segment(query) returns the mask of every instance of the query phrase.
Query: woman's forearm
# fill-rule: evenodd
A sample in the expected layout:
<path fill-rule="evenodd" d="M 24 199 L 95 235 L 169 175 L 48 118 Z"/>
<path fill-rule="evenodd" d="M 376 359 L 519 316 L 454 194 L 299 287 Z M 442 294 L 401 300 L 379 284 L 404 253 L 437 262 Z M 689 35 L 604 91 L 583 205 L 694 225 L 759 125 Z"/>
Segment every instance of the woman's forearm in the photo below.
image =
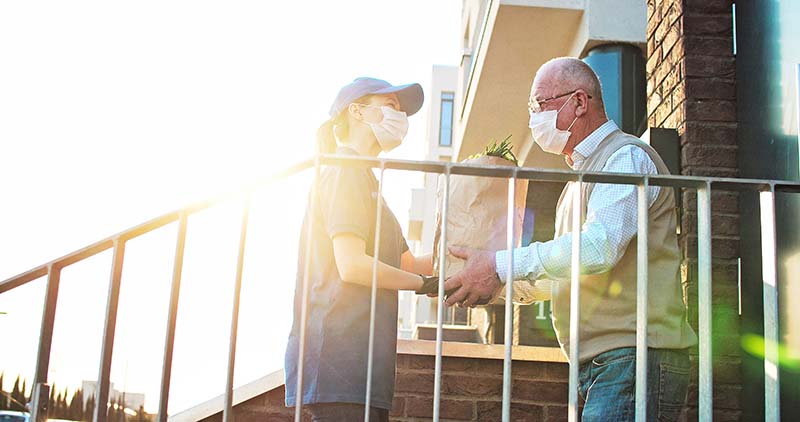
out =
<path fill-rule="evenodd" d="M 420 257 L 415 257 L 410 251 L 406 251 L 401 258 L 401 269 L 405 271 L 417 274 L 432 275 L 433 267 L 432 255 L 428 254 Z"/>
<path fill-rule="evenodd" d="M 356 236 L 345 234 L 334 237 L 333 246 L 335 262 L 342 281 L 368 286 L 372 286 L 374 259 L 365 253 L 366 248 L 364 240 Z M 418 290 L 422 285 L 422 279 L 418 274 L 412 271 L 405 271 L 378 261 L 377 270 L 377 286 L 384 289 L 399 290 Z M 404 261 L 408 260 L 405 253 L 401 258 L 401 268 L 404 268 Z"/>
<path fill-rule="evenodd" d="M 377 274 L 377 288 L 396 290 L 418 290 L 422 285 L 422 278 L 417 274 L 402 270 L 378 261 Z M 354 257 L 350 257 L 350 262 L 346 266 L 346 270 L 341 274 L 343 281 L 368 286 L 372 286 L 373 270 L 373 258 L 363 253 L 361 256 Z"/>

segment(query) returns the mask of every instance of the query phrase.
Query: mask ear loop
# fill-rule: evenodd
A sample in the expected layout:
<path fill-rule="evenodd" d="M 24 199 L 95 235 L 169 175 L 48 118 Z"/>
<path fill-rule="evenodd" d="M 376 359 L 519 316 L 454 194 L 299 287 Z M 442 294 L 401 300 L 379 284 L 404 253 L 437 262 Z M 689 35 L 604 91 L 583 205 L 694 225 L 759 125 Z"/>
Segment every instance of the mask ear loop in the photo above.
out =
<path fill-rule="evenodd" d="M 575 92 L 574 92 L 562 106 L 558 111 L 559 114 L 562 109 L 563 109 L 574 96 L 577 91 Z M 575 119 L 573 121 L 568 127 L 566 130 L 566 131 L 570 131 L 571 128 L 577 120 L 578 116 L 576 115 Z"/>
<path fill-rule="evenodd" d="M 571 128 L 577 120 L 578 116 L 577 115 L 571 124 L 570 124 L 566 130 L 566 131 L 570 131 Z"/>

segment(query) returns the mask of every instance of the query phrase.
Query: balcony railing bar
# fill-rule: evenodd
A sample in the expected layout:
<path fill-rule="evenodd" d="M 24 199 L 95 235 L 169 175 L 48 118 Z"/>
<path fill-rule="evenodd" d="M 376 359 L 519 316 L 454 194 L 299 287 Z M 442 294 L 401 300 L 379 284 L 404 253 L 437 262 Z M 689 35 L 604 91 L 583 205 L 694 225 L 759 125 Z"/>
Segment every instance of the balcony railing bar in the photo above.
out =
<path fill-rule="evenodd" d="M 636 185 L 642 183 L 644 175 L 602 172 L 589 172 L 540 168 L 482 165 L 463 163 L 420 161 L 333 155 L 321 155 L 320 160 L 322 165 L 339 165 L 378 168 L 382 166 L 388 170 L 401 170 L 443 174 L 448 167 L 451 175 L 468 175 L 486 177 L 512 178 L 540 181 L 562 182 L 576 181 L 583 176 L 583 182 L 627 184 Z M 800 182 L 779 180 L 675 175 L 647 175 L 649 185 L 688 188 L 702 188 L 708 180 L 716 190 L 735 191 L 766 191 L 773 185 L 776 191 L 800 193 Z"/>
<path fill-rule="evenodd" d="M 713 413 L 712 392 L 713 383 L 712 378 L 712 335 L 712 272 L 711 261 L 712 255 L 711 240 L 711 183 L 707 180 L 706 185 L 697 189 L 698 273 L 698 316 L 699 358 L 699 380 L 698 385 L 699 401 L 698 416 L 701 421 L 711 421 Z"/>
<path fill-rule="evenodd" d="M 49 364 L 55 318 L 60 281 L 61 269 L 62 268 L 50 265 L 48 268 L 48 275 L 43 312 L 41 323 L 39 342 L 37 356 L 36 371 L 34 379 L 34 386 L 47 383 L 47 371 Z M 46 412 L 42 412 L 39 406 L 33 406 L 32 413 L 32 418 L 34 422 L 45 422 L 46 418 Z M 42 393 L 35 388 L 35 397 Z"/>
<path fill-rule="evenodd" d="M 778 346 L 780 341 L 778 299 L 776 248 L 776 232 L 775 211 L 774 207 L 775 199 L 774 191 L 760 192 L 760 209 L 761 225 L 763 296 L 764 310 L 764 362 L 765 384 L 765 421 L 780 421 L 780 388 L 778 364 L 779 353 Z"/>
<path fill-rule="evenodd" d="M 160 387 L 159 408 L 157 418 L 157 422 L 167 422 L 168 418 L 168 406 L 175 335 L 183 265 L 188 218 L 186 212 L 181 212 L 179 218 L 172 281 L 170 293 L 170 299 L 167 317 L 164 352 L 162 364 L 162 375 Z"/>
<path fill-rule="evenodd" d="M 302 422 L 303 417 L 302 413 L 303 405 L 303 383 L 305 352 L 305 345 L 308 307 L 309 293 L 309 287 L 310 259 L 305 259 L 304 265 L 301 298 L 301 319 L 299 336 L 296 393 L 295 399 L 296 401 L 295 414 L 294 416 L 295 422 Z M 314 175 L 311 187 L 311 194 L 309 198 L 309 209 L 313 210 L 315 208 L 320 170 L 320 162 L 319 158 L 315 158 L 314 163 Z M 305 243 L 305 256 L 310 258 L 314 226 L 314 219 L 310 218 L 308 221 Z"/>
<path fill-rule="evenodd" d="M 101 349 L 101 361 L 100 361 L 94 413 L 94 422 L 106 422 L 108 414 L 106 404 L 109 398 L 110 380 L 110 374 L 112 359 L 120 291 L 122 270 L 123 266 L 126 241 L 118 238 L 114 240 L 113 255 L 111 273 L 105 318 L 103 341 Z"/>
<path fill-rule="evenodd" d="M 433 418 L 438 422 L 440 415 L 441 387 L 442 358 L 443 348 L 443 337 L 444 307 L 442 302 L 440 301 L 437 307 L 437 323 L 435 353 L 434 382 Z M 448 214 L 450 193 L 450 168 L 445 165 L 444 172 L 444 181 L 440 230 L 441 234 L 439 248 L 439 262 L 441 268 L 445 268 L 447 253 L 446 249 L 447 243 Z M 444 271 L 440 271 L 438 283 L 438 298 L 445 298 L 445 291 L 444 286 L 446 275 Z"/>
<path fill-rule="evenodd" d="M 223 415 L 223 422 L 233 422 L 233 391 L 235 367 L 236 349 L 237 340 L 241 290 L 248 225 L 249 221 L 250 195 L 247 195 L 243 205 L 242 217 L 240 231 L 240 238 L 238 247 L 237 266 L 234 286 L 229 347 L 226 388 Z"/>
<path fill-rule="evenodd" d="M 305 160 L 274 173 L 253 183 L 246 184 L 238 189 L 204 200 L 192 204 L 182 209 L 170 212 L 108 237 L 90 245 L 41 265 L 4 281 L 0 282 L 0 294 L 47 275 L 49 266 L 66 267 L 112 248 L 116 239 L 129 240 L 148 233 L 178 220 L 183 211 L 187 216 L 209 208 L 223 201 L 237 197 L 260 188 L 282 180 L 309 168 L 313 167 L 314 160 Z"/>
<path fill-rule="evenodd" d="M 637 186 L 637 279 L 636 358 L 636 380 L 635 385 L 636 421 L 647 421 L 647 399 L 648 369 L 647 363 L 648 356 L 647 343 L 648 321 L 648 274 L 649 270 L 648 247 L 648 215 L 649 207 L 648 192 L 649 178 L 645 177 L 642 183 Z"/>
<path fill-rule="evenodd" d="M 365 399 L 365 413 L 364 420 L 369 422 L 371 399 L 373 359 L 374 355 L 375 325 L 375 319 L 377 295 L 377 277 L 380 252 L 381 228 L 382 224 L 383 204 L 382 191 L 383 193 L 384 169 L 381 165 L 378 182 L 378 188 L 376 202 L 376 219 L 375 228 L 374 247 L 372 263 L 372 271 L 370 305 L 369 339 L 368 342 L 368 357 Z"/>
<path fill-rule="evenodd" d="M 510 420 L 511 414 L 512 372 L 512 354 L 513 350 L 512 346 L 513 336 L 513 289 L 514 285 L 513 280 L 513 253 L 507 254 L 507 276 L 505 281 L 506 289 L 505 293 L 504 328 L 504 352 L 503 375 L 502 416 L 504 421 Z M 514 241 L 515 237 L 516 205 L 516 178 L 510 178 L 508 182 L 507 213 L 507 250 L 513 250 L 516 245 Z"/>
<path fill-rule="evenodd" d="M 569 359 L 570 363 L 569 367 L 568 422 L 579 422 L 578 386 L 579 378 L 579 353 L 580 347 L 579 340 L 580 318 L 580 282 L 581 230 L 582 194 L 583 174 L 579 176 L 573 188 L 571 232 L 572 240 L 570 275 L 570 309 Z"/>
<path fill-rule="evenodd" d="M 534 181 L 566 182 L 578 180 L 578 176 L 583 176 L 585 181 L 595 183 L 639 184 L 644 178 L 639 175 L 613 173 L 583 172 L 530 168 L 520 168 L 452 163 L 370 158 L 358 158 L 349 156 L 321 155 L 320 160 L 321 164 L 334 165 L 351 165 L 378 168 L 383 163 L 385 169 L 391 169 L 444 174 L 446 168 L 451 174 L 524 179 Z M 171 212 L 97 242 L 91 245 L 15 276 L 0 283 L 0 294 L 47 275 L 47 269 L 49 265 L 67 266 L 112 248 L 114 238 L 131 239 L 178 220 L 181 210 Z M 800 193 L 800 182 L 777 180 L 667 175 L 649 175 L 648 179 L 651 186 L 667 186 L 687 188 L 699 188 L 707 181 L 711 183 L 715 190 L 732 191 L 763 191 L 772 189 L 776 192 Z M 313 160 L 306 160 L 240 189 L 209 200 L 199 202 L 182 209 L 189 215 L 210 207 L 220 202 L 285 178 L 313 166 Z"/>

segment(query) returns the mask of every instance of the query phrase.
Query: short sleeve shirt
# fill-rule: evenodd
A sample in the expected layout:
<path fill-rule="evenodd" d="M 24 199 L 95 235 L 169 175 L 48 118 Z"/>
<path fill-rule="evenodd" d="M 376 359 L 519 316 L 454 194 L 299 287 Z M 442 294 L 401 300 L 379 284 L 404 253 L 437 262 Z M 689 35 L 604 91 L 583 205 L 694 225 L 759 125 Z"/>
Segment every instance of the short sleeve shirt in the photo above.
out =
<path fill-rule="evenodd" d="M 335 236 L 346 233 L 365 239 L 367 255 L 372 256 L 374 249 L 378 183 L 370 168 L 329 166 L 323 169 L 318 180 L 317 197 L 315 209 L 307 209 L 302 228 L 294 304 L 294 323 L 289 337 L 285 359 L 286 391 L 286 406 L 296 406 L 296 380 L 299 357 L 302 287 L 306 260 L 309 260 L 309 294 L 304 365 L 303 404 L 336 402 L 365 403 L 370 311 L 371 287 L 342 282 L 334 260 L 332 241 Z M 396 351 L 398 295 L 395 290 L 378 289 L 377 293 L 371 406 L 391 410 L 394 391 Z M 379 259 L 384 263 L 399 268 L 402 255 L 408 248 L 397 220 L 385 203 L 382 209 Z M 309 229 L 312 234 L 311 253 L 306 255 L 305 240 Z M 338 154 L 355 155 L 355 151 L 339 147 Z"/>

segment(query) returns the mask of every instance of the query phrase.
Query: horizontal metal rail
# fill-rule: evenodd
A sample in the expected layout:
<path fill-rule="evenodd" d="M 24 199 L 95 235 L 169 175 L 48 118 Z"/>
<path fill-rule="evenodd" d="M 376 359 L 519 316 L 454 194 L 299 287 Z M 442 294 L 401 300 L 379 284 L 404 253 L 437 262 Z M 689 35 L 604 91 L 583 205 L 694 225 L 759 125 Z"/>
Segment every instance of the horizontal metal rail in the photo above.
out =
<path fill-rule="evenodd" d="M 642 175 L 621 173 L 597 172 L 519 167 L 484 165 L 446 162 L 405 160 L 333 155 L 322 155 L 319 162 L 324 165 L 354 166 L 358 167 L 377 168 L 383 167 L 388 170 L 403 170 L 442 174 L 447 171 L 452 175 L 467 175 L 487 177 L 513 178 L 535 181 L 565 182 L 582 180 L 587 183 L 641 184 L 646 176 L 649 186 L 663 186 L 689 188 L 703 187 L 707 181 L 717 190 L 734 191 L 768 191 L 772 185 L 779 192 L 787 192 L 800 193 L 800 182 L 783 180 L 669 175 Z"/>
<path fill-rule="evenodd" d="M 332 155 L 320 155 L 320 164 L 331 165 L 358 166 L 372 168 L 383 167 L 388 170 L 403 170 L 442 174 L 461 175 L 522 179 L 536 181 L 565 182 L 582 180 L 586 183 L 609 183 L 637 185 L 642 183 L 645 177 L 641 175 L 613 173 L 572 171 L 521 167 L 493 166 L 444 162 L 403 160 Z M 190 215 L 213 206 L 218 203 L 244 193 L 265 186 L 312 167 L 314 162 L 311 158 L 301 162 L 273 175 L 234 191 L 195 203 L 180 210 L 173 211 L 129 229 L 101 240 L 93 244 L 0 282 L 0 293 L 7 291 L 47 275 L 48 266 L 53 265 L 65 267 L 110 249 L 117 238 L 127 240 L 143 235 L 178 220 L 181 212 Z M 664 186 L 688 188 L 696 188 L 704 186 L 708 181 L 715 190 L 738 191 L 767 191 L 800 193 L 800 182 L 779 180 L 666 175 L 647 175 L 649 186 Z"/>
<path fill-rule="evenodd" d="M 256 182 L 248 184 L 237 189 L 206 200 L 199 201 L 179 210 L 173 211 L 103 239 L 88 246 L 41 265 L 4 281 L 0 282 L 0 294 L 47 275 L 49 266 L 61 268 L 77 263 L 112 248 L 116 239 L 126 241 L 143 235 L 179 220 L 181 213 L 185 213 L 188 216 L 209 208 L 219 203 L 284 179 L 313 166 L 313 160 L 305 160 Z"/>
<path fill-rule="evenodd" d="M 702 420 L 710 420 L 712 415 L 711 340 L 711 190 L 761 191 L 762 228 L 766 237 L 763 247 L 765 282 L 772 290 L 764 292 L 765 330 L 769 341 L 777 342 L 777 281 L 774 276 L 775 259 L 774 242 L 775 226 L 774 211 L 775 192 L 800 193 L 800 182 L 671 175 L 645 175 L 574 171 L 423 161 L 417 161 L 330 155 L 321 155 L 301 162 L 235 190 L 160 216 L 1 282 L 0 294 L 42 277 L 49 276 L 38 351 L 35 386 L 46 385 L 60 275 L 63 268 L 113 248 L 114 252 L 98 380 L 98 405 L 94 416 L 96 422 L 103 422 L 108 418 L 103 404 L 107 400 L 122 269 L 127 241 L 179 220 L 179 230 L 161 384 L 162 395 L 169 391 L 172 351 L 187 217 L 217 204 L 280 181 L 309 169 L 315 169 L 311 200 L 313 205 L 318 174 L 322 165 L 353 166 L 380 169 L 382 187 L 384 170 L 423 172 L 445 175 L 445 194 L 442 206 L 440 258 L 443 263 L 447 244 L 446 235 L 450 175 L 504 178 L 509 180 L 508 211 L 508 248 L 513 246 L 514 187 L 517 179 L 546 182 L 573 182 L 576 196 L 573 200 L 571 275 L 570 326 L 569 420 L 577 420 L 578 402 L 577 387 L 578 379 L 581 210 L 588 198 L 580 198 L 581 185 L 587 183 L 605 183 L 635 185 L 637 189 L 638 242 L 637 317 L 637 420 L 643 420 L 648 404 L 642 401 L 646 393 L 647 285 L 647 256 L 646 193 L 649 186 L 658 186 L 693 189 L 697 191 L 698 232 L 700 368 L 699 383 L 699 415 Z M 248 213 L 245 208 L 240 244 L 229 351 L 229 362 L 225 404 L 225 420 L 232 418 L 232 377 L 234 365 L 238 300 Z M 511 302 L 513 282 L 507 282 L 505 352 L 503 378 L 503 420 L 510 419 L 511 387 Z M 309 285 L 307 268 L 303 284 L 297 392 L 296 421 L 301 419 L 305 329 Z M 442 358 L 443 306 L 438 307 L 433 413 L 435 421 L 439 416 Z M 770 417 L 775 417 L 779 408 L 775 352 L 769 349 L 766 364 L 767 402 L 776 410 Z M 378 245 L 376 240 L 373 267 L 368 368 L 367 373 L 372 374 Z M 166 420 L 167 397 L 162 397 L 159 409 L 159 421 Z M 365 417 L 369 418 L 371 375 L 367 381 Z M 376 222 L 379 234 L 382 202 L 379 198 Z M 34 401 L 34 409 L 47 409 L 36 402 L 48 398 L 37 395 Z M 509 275 L 513 272 L 513 254 L 508 254 Z M 439 294 L 443 295 L 444 275 L 440 273 Z M 36 411 L 35 421 L 47 416 Z M 307 252 L 311 240 L 310 235 L 306 240 Z"/>

